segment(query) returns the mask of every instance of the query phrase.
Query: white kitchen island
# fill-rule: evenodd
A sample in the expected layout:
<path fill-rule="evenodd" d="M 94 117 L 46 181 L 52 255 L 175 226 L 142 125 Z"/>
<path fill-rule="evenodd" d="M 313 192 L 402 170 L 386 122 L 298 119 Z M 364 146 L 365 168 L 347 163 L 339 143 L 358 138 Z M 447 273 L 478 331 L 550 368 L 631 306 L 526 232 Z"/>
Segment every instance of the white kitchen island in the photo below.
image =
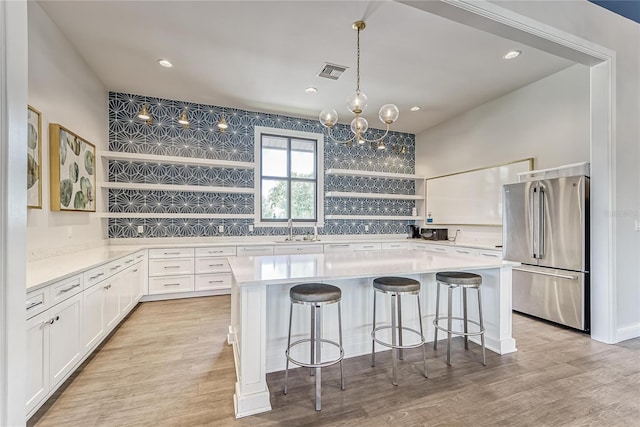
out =
<path fill-rule="evenodd" d="M 289 289 L 296 284 L 314 282 L 330 283 L 342 289 L 343 330 L 345 358 L 370 353 L 373 297 L 372 278 L 397 275 L 417 279 L 423 284 L 420 293 L 426 341 L 433 341 L 436 291 L 435 272 L 456 270 L 473 272 L 483 276 L 482 295 L 486 348 L 499 354 L 504 354 L 516 351 L 515 341 L 512 336 L 511 303 L 511 267 L 518 264 L 497 259 L 417 251 L 397 251 L 245 257 L 228 258 L 233 275 L 230 325 L 228 340 L 233 346 L 237 378 L 234 397 L 235 413 L 237 418 L 271 410 L 266 373 L 284 370 L 289 316 Z M 301 306 L 295 308 L 292 341 L 310 332 L 310 311 Z M 330 307 L 323 315 L 323 334 L 327 337 L 337 337 L 337 317 Z M 403 302 L 403 322 L 417 324 L 417 307 L 414 298 L 407 297 Z M 378 301 L 378 325 L 389 321 L 388 301 Z M 477 305 L 472 291 L 469 303 L 469 315 L 471 319 L 477 318 Z M 454 302 L 454 315 L 459 315 L 461 302 Z M 446 307 L 446 292 L 441 292 L 441 307 Z M 388 350 L 377 345 L 377 351 Z"/>

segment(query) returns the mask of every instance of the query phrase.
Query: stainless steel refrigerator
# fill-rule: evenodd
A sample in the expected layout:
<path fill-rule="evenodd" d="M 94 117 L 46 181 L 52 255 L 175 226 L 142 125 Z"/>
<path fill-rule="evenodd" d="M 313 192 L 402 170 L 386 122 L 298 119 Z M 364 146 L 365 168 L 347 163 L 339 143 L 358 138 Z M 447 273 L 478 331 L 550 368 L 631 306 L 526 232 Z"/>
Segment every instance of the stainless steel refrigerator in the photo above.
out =
<path fill-rule="evenodd" d="M 585 331 L 589 330 L 590 310 L 589 287 L 589 178 L 585 176 L 576 176 L 530 181 L 503 186 L 503 259 L 522 263 L 513 269 L 513 310 Z"/>

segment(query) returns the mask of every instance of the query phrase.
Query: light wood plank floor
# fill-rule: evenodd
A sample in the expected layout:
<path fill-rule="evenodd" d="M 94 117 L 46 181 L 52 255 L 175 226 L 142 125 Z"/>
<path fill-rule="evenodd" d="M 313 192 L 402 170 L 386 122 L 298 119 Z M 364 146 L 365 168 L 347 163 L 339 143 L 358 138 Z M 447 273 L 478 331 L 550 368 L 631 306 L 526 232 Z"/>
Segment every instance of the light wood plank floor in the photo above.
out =
<path fill-rule="evenodd" d="M 582 334 L 514 314 L 514 330 L 519 352 L 501 357 L 488 351 L 486 368 L 479 363 L 479 347 L 474 344 L 465 352 L 459 338 L 454 342 L 452 368 L 445 365 L 446 345 L 441 345 L 437 352 L 428 346 L 429 380 L 421 376 L 421 354 L 419 350 L 407 351 L 399 370 L 399 386 L 390 385 L 390 352 L 378 355 L 376 368 L 370 368 L 368 356 L 345 360 L 346 391 L 340 391 L 338 366 L 323 369 L 323 411 L 313 410 L 313 379 L 302 369 L 292 370 L 287 397 L 281 393 L 283 373 L 268 375 L 273 411 L 239 420 L 234 420 L 232 397 L 235 378 L 232 350 L 225 342 L 230 313 L 230 297 L 221 296 L 141 304 L 110 338 L 28 423 L 37 426 L 158 426 L 232 425 L 237 426 L 275 425 L 380 426 L 636 426 L 640 426 L 640 338 L 612 346 L 599 343 Z"/>

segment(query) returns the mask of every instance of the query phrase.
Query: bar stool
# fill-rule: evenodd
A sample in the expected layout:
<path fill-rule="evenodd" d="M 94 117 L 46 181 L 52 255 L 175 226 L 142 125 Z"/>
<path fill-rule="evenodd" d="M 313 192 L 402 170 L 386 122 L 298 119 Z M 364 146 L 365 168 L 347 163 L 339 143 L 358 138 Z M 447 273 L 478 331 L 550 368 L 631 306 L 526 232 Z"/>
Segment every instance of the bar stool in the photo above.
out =
<path fill-rule="evenodd" d="M 287 359 L 286 364 L 284 388 L 283 393 L 287 394 L 288 371 L 290 362 L 302 367 L 315 369 L 315 411 L 321 411 L 321 368 L 340 362 L 341 390 L 344 390 L 343 366 L 344 350 L 342 344 L 341 306 L 341 289 L 333 285 L 318 283 L 309 283 L 294 286 L 290 290 L 290 311 L 287 347 L 285 354 Z M 311 309 L 311 327 L 310 338 L 301 339 L 291 344 L 291 330 L 294 304 L 310 305 Z M 339 343 L 322 338 L 322 310 L 323 306 L 334 303 L 338 304 Z M 310 342 L 310 363 L 302 362 L 291 357 L 290 352 L 293 347 Z M 339 357 L 323 362 L 321 353 L 322 343 L 335 346 L 339 351 Z"/>
<path fill-rule="evenodd" d="M 437 341 L 438 329 L 447 332 L 447 364 L 451 365 L 450 361 L 451 351 L 451 334 L 464 336 L 465 349 L 468 349 L 468 337 L 473 336 L 480 335 L 481 339 L 482 355 L 482 364 L 486 367 L 485 350 L 485 342 L 481 298 L 481 292 L 480 287 L 482 283 L 482 278 L 480 275 L 466 272 L 440 272 L 436 274 L 437 288 L 436 311 L 435 318 L 432 324 L 435 326 L 434 349 L 437 349 Z M 478 309 L 479 321 L 469 320 L 467 314 L 467 289 L 477 289 Z M 452 301 L 453 289 L 458 288 L 462 288 L 463 294 L 463 318 L 452 316 Z M 448 311 L 447 316 L 440 317 L 439 307 L 440 299 L 440 285 L 448 286 Z M 462 320 L 464 323 L 464 331 L 453 331 L 452 326 L 452 320 Z M 479 332 L 468 332 L 468 323 L 473 323 L 479 327 Z M 447 319 L 447 327 L 439 326 L 439 321 Z"/>
<path fill-rule="evenodd" d="M 374 295 L 373 310 L 373 325 L 371 334 L 372 342 L 372 359 L 371 366 L 375 367 L 375 343 L 392 349 L 392 384 L 397 386 L 397 359 L 403 359 L 402 353 L 403 349 L 422 347 L 424 370 L 424 375 L 427 379 L 426 352 L 424 346 L 425 341 L 422 324 L 422 319 L 419 295 L 420 287 L 420 282 L 413 279 L 401 277 L 380 277 L 373 280 Z M 401 295 L 415 295 L 417 300 L 420 331 L 414 329 L 402 326 L 402 312 Z M 385 325 L 376 327 L 376 296 L 378 292 L 391 295 L 391 326 Z M 420 337 L 420 342 L 413 344 L 403 344 L 403 334 L 404 330 L 410 332 Z M 386 342 L 381 340 L 376 337 L 377 332 L 386 329 L 392 329 L 391 343 Z"/>

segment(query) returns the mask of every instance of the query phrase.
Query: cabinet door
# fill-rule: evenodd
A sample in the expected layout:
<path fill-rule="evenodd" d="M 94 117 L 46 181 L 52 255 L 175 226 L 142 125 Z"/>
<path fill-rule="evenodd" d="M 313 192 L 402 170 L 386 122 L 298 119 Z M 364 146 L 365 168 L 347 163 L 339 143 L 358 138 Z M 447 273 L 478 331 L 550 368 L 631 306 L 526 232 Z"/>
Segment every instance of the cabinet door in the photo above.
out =
<path fill-rule="evenodd" d="M 104 304 L 103 308 L 105 325 L 105 332 L 107 333 L 116 325 L 120 315 L 119 304 L 119 284 L 121 275 L 116 275 L 105 282 L 104 291 Z"/>
<path fill-rule="evenodd" d="M 140 300 L 144 293 L 144 272 L 143 268 L 142 263 L 137 263 L 132 269 L 132 278 L 133 300 L 134 305 Z"/>
<path fill-rule="evenodd" d="M 119 290 L 118 292 L 119 296 L 119 308 L 120 314 L 124 315 L 129 312 L 132 307 L 135 290 L 134 291 L 135 280 L 136 278 L 133 269 L 127 269 L 121 274 L 118 282 Z"/>
<path fill-rule="evenodd" d="M 105 333 L 104 309 L 105 289 L 108 284 L 101 283 L 88 289 L 83 292 L 83 344 L 85 353 L 91 351 L 101 340 Z"/>
<path fill-rule="evenodd" d="M 26 365 L 26 412 L 28 413 L 32 410 L 39 404 L 49 391 L 49 326 L 49 312 L 46 311 L 38 315 L 27 320 L 27 342 Z"/>
<path fill-rule="evenodd" d="M 53 307 L 49 311 L 54 322 L 49 326 L 50 338 L 49 365 L 50 373 L 50 385 L 53 386 L 60 382 L 75 366 L 79 361 L 84 353 L 83 350 L 81 329 L 82 321 L 82 295 L 78 294 Z"/>

